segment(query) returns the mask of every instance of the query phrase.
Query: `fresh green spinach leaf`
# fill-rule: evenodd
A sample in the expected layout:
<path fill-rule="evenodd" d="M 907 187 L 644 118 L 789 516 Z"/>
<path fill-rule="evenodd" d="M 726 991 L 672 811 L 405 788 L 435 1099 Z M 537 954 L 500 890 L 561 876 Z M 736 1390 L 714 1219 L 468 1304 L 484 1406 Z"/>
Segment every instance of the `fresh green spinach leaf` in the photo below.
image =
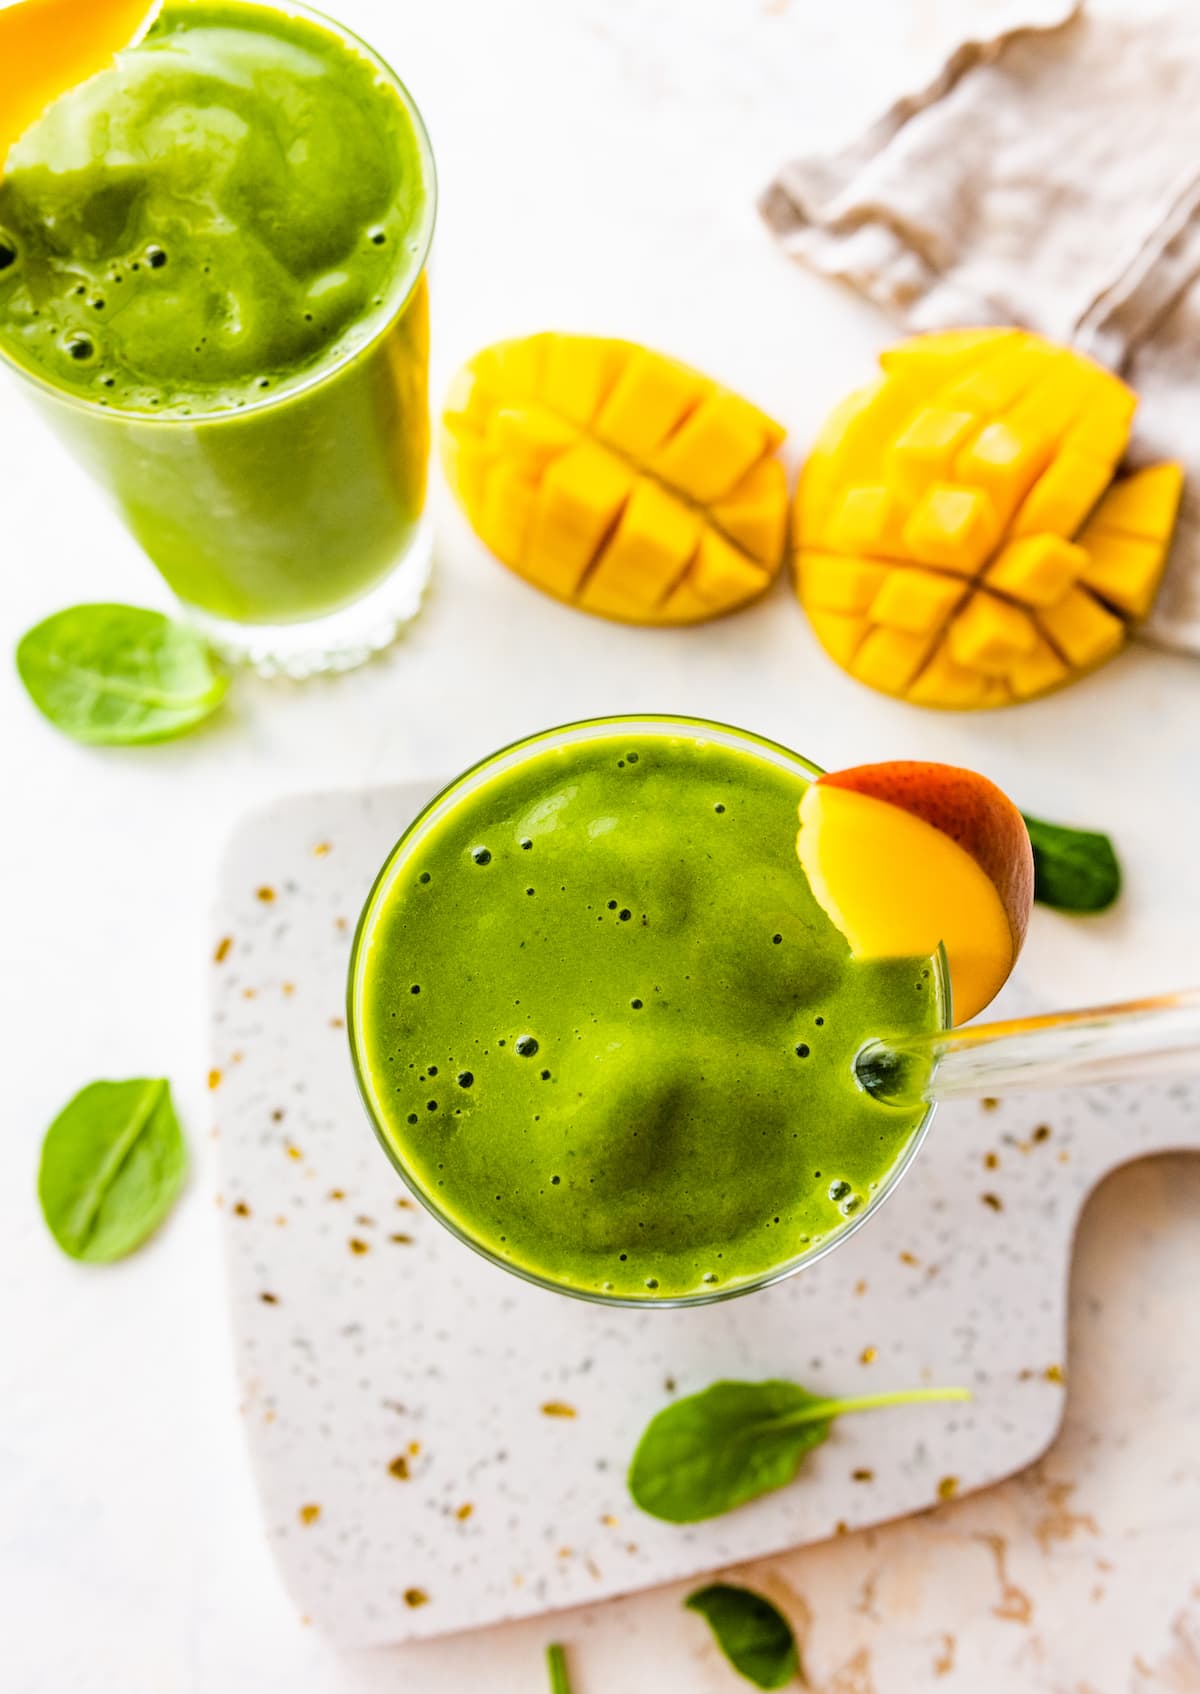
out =
<path fill-rule="evenodd" d="M 565 1651 L 561 1644 L 555 1643 L 548 1646 L 546 1650 L 547 1665 L 550 1679 L 550 1694 L 571 1694 L 571 1688 L 566 1664 Z"/>
<path fill-rule="evenodd" d="M 627 1480 L 635 1504 L 652 1516 L 674 1523 L 690 1523 L 713 1517 L 792 1482 L 805 1454 L 824 1442 L 836 1417 L 851 1412 L 918 1402 L 970 1399 L 970 1390 L 960 1388 L 903 1390 L 841 1399 L 820 1397 L 785 1379 L 750 1382 L 723 1380 L 665 1407 L 650 1421 L 635 1451 Z"/>
<path fill-rule="evenodd" d="M 801 1665 L 793 1632 L 786 1618 L 769 1600 L 748 1588 L 716 1582 L 689 1594 L 684 1605 L 706 1618 L 720 1648 L 737 1672 L 761 1690 L 778 1690 L 796 1679 Z"/>
<path fill-rule="evenodd" d="M 55 1118 L 43 1141 L 37 1191 L 45 1220 L 58 1245 L 72 1258 L 105 1263 L 125 1256 L 139 1245 L 162 1223 L 182 1187 L 187 1167 L 186 1147 L 171 1099 L 169 1085 L 163 1078 L 93 1082 L 80 1091 Z"/>
<path fill-rule="evenodd" d="M 227 680 L 200 635 L 158 612 L 116 604 L 83 604 L 60 611 L 29 630 L 17 645 L 16 662 L 19 675 L 38 710 L 61 732 L 85 744 L 129 745 L 162 741 L 185 733 L 211 715 L 226 694 Z"/>
<path fill-rule="evenodd" d="M 1121 887 L 1121 868 L 1111 841 L 1106 834 L 1061 826 L 1024 815 L 1033 851 L 1036 901 L 1058 909 L 1075 912 L 1099 912 L 1114 904 Z"/>

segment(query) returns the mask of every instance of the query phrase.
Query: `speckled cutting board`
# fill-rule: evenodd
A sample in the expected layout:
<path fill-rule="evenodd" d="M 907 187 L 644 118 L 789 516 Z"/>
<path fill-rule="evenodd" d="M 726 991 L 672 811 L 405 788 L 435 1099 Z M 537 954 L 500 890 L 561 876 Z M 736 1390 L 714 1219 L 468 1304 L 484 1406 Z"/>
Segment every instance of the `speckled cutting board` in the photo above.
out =
<path fill-rule="evenodd" d="M 993 1482 L 1032 1461 L 1053 1439 L 1063 1405 L 1066 1288 L 1073 1231 L 1086 1193 L 1105 1172 L 1144 1152 L 1200 1146 L 1200 1085 L 1108 1089 L 943 1107 L 920 1159 L 879 1216 L 831 1257 L 776 1288 L 703 1310 L 607 1310 L 529 1287 L 465 1249 L 408 1198 L 374 1140 L 354 1085 L 343 1020 L 344 981 L 356 916 L 386 852 L 432 790 L 414 786 L 293 798 L 252 814 L 237 831 L 222 869 L 213 938 L 211 1061 L 238 1369 L 266 1530 L 300 1612 L 346 1644 L 385 1643 L 495 1622 L 688 1576 L 896 1516 Z M 922 1383 L 971 1385 L 976 1399 L 844 1418 L 793 1487 L 712 1523 L 681 1529 L 641 1516 L 625 1494 L 624 1473 L 641 1428 L 661 1404 L 721 1377 L 787 1376 L 837 1394 Z"/>

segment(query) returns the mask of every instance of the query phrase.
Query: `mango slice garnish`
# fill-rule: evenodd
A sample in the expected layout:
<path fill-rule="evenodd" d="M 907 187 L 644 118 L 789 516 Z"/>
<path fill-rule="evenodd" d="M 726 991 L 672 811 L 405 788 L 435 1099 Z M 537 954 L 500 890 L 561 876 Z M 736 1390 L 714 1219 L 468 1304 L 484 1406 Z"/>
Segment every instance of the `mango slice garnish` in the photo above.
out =
<path fill-rule="evenodd" d="M 775 453 L 785 431 L 757 408 L 698 372 L 657 352 L 620 340 L 550 333 L 488 346 L 463 367 L 451 386 L 442 420 L 442 457 L 448 480 L 476 534 L 502 562 L 533 585 L 590 613 L 639 624 L 689 624 L 725 614 L 760 596 L 781 567 L 786 532 L 788 498 L 785 472 Z"/>
<path fill-rule="evenodd" d="M 157 0 L 20 0 L 0 10 L 0 173 L 12 146 L 57 97 L 108 67 L 116 54 L 139 39 L 160 9 Z"/>
<path fill-rule="evenodd" d="M 962 1022 L 982 1010 L 1006 982 L 1023 944 L 1033 901 L 1034 867 L 1027 829 L 1019 811 L 1002 791 L 977 772 L 935 763 L 899 760 L 824 774 L 806 790 L 799 808 L 798 856 L 816 899 L 858 958 L 927 958 L 945 945 L 955 1021 Z"/>
<path fill-rule="evenodd" d="M 1128 441 L 1137 396 L 1119 379 L 1081 355 L 1014 328 L 962 330 L 916 337 L 881 355 L 882 379 L 848 398 L 828 419 L 802 472 L 792 515 L 796 588 L 816 633 L 836 662 L 867 685 L 922 705 L 947 708 L 993 707 L 1026 700 L 1063 685 L 1111 658 L 1150 609 L 1163 573 L 1182 490 L 1182 468 L 1169 462 L 1113 480 Z"/>

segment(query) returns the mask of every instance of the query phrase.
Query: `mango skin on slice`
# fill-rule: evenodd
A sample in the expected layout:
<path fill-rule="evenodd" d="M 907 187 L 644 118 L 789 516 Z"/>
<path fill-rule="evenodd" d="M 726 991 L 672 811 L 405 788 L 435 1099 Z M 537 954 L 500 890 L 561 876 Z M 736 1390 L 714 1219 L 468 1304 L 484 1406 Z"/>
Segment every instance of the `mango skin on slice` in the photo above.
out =
<path fill-rule="evenodd" d="M 767 589 L 783 564 L 789 496 L 784 467 L 775 454 L 785 431 L 751 404 L 693 369 L 637 344 L 608 338 L 546 333 L 485 347 L 460 370 L 450 386 L 441 425 L 442 460 L 448 481 L 476 534 L 507 567 L 544 592 L 597 616 L 643 625 L 690 624 L 720 616 L 754 601 Z"/>
<path fill-rule="evenodd" d="M 12 145 L 59 96 L 108 67 L 116 54 L 139 39 L 159 10 L 159 0 L 18 0 L 0 10 L 0 173 Z"/>
<path fill-rule="evenodd" d="M 915 704 L 946 709 L 990 708 L 1030 700 L 1069 683 L 1114 657 L 1152 606 L 1166 563 L 1182 491 L 1182 468 L 1167 462 L 1117 478 L 1137 398 L 1118 378 L 1079 354 L 1012 327 L 919 335 L 880 355 L 883 377 L 834 409 L 802 470 L 793 508 L 792 553 L 796 591 L 822 644 L 837 663 L 862 683 Z"/>

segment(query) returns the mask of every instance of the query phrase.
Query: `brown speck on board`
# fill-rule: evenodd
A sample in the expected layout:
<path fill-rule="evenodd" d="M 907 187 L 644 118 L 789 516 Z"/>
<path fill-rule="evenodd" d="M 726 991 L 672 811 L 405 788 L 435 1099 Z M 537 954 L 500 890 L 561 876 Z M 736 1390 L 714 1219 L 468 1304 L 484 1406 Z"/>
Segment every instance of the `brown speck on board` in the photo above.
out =
<path fill-rule="evenodd" d="M 419 1457 L 421 1450 L 421 1443 L 415 1440 L 408 1442 L 407 1451 L 409 1457 L 414 1458 Z"/>
<path fill-rule="evenodd" d="M 267 885 L 262 885 L 256 891 L 256 898 L 261 902 L 265 904 L 269 904 L 274 902 L 276 898 L 276 893 L 274 889 Z"/>
<path fill-rule="evenodd" d="M 331 1029 L 340 1030 L 345 1028 L 345 1021 L 343 1017 L 339 1016 L 332 1016 L 329 1020 L 329 1025 Z"/>
<path fill-rule="evenodd" d="M 368 1215 L 362 1214 L 358 1214 L 355 1219 L 356 1223 L 363 1227 L 374 1227 L 375 1223 L 374 1219 Z"/>
<path fill-rule="evenodd" d="M 270 1305 L 275 1305 L 279 1304 L 279 1298 L 276 1294 L 268 1292 L 262 1292 L 259 1297 L 261 1302 Z"/>
<path fill-rule="evenodd" d="M 602 1525 L 609 1528 L 614 1528 L 618 1527 L 619 1521 L 615 1515 L 611 1514 L 604 1514 L 599 1520 Z"/>
<path fill-rule="evenodd" d="M 634 1556 L 639 1552 L 639 1545 L 635 1542 L 627 1542 L 625 1549 L 629 1555 Z"/>
<path fill-rule="evenodd" d="M 327 856 L 331 852 L 332 848 L 331 844 L 327 841 L 322 841 L 315 844 L 312 850 L 314 856 L 319 857 Z"/>
<path fill-rule="evenodd" d="M 275 1217 L 273 1221 L 276 1227 L 286 1227 L 288 1222 L 287 1216 L 280 1214 Z"/>
<path fill-rule="evenodd" d="M 214 962 L 220 964 L 228 957 L 233 945 L 233 937 L 224 935 L 219 941 L 214 952 Z"/>
<path fill-rule="evenodd" d="M 429 1595 L 423 1590 L 416 1587 L 409 1587 L 404 1592 L 404 1601 L 407 1606 L 414 1609 L 429 1603 Z"/>
<path fill-rule="evenodd" d="M 245 1218 L 251 1216 L 251 1210 L 246 1202 L 239 1200 L 233 1205 L 232 1210 L 234 1215 L 240 1217 Z"/>
<path fill-rule="evenodd" d="M 993 1151 L 989 1151 L 984 1157 L 983 1162 L 986 1169 L 993 1170 L 999 1168 L 999 1156 Z"/>
<path fill-rule="evenodd" d="M 255 998 L 257 994 L 256 987 L 248 986 L 242 989 L 242 997 L 247 1000 L 251 1000 Z"/>
<path fill-rule="evenodd" d="M 851 1474 L 852 1480 L 858 1483 L 871 1483 L 874 1479 L 874 1473 L 872 1469 L 863 1467 L 853 1470 Z"/>
<path fill-rule="evenodd" d="M 397 1197 L 394 1201 L 395 1208 L 403 1210 L 410 1210 L 414 1209 L 414 1202 L 405 1197 Z"/>
<path fill-rule="evenodd" d="M 283 1120 L 285 1114 L 283 1108 L 277 1107 L 272 1110 L 270 1115 L 273 1122 L 279 1122 Z"/>
<path fill-rule="evenodd" d="M 345 1190 L 338 1188 L 333 1188 L 328 1191 L 327 1198 L 332 1201 L 341 1201 L 345 1199 L 346 1195 Z"/>
<path fill-rule="evenodd" d="M 351 1253 L 360 1256 L 369 1252 L 370 1248 L 368 1243 L 360 1238 L 356 1237 L 351 1237 L 348 1242 L 348 1246 Z"/>
<path fill-rule="evenodd" d="M 551 1400 L 541 1404 L 542 1415 L 555 1418 L 574 1419 L 578 1415 L 576 1409 L 565 1401 Z"/>
<path fill-rule="evenodd" d="M 937 1487 L 937 1494 L 940 1501 L 949 1501 L 956 1497 L 959 1487 L 959 1477 L 952 1475 L 945 1475 L 939 1481 Z"/>
<path fill-rule="evenodd" d="M 289 1142 L 285 1144 L 285 1151 L 287 1156 L 294 1161 L 298 1162 L 302 1160 L 303 1156 L 301 1149 L 293 1143 Z"/>
<path fill-rule="evenodd" d="M 1003 1203 L 999 1196 L 992 1192 L 986 1192 L 980 1195 L 981 1202 L 995 1212 L 999 1212 L 1003 1210 Z"/>
<path fill-rule="evenodd" d="M 1032 1140 L 1036 1143 L 1043 1143 L 1050 1138 L 1052 1132 L 1049 1125 L 1043 1123 L 1036 1126 L 1032 1134 Z"/>
<path fill-rule="evenodd" d="M 836 1536 L 844 1536 L 850 1533 L 849 1526 L 845 1520 L 836 1520 L 834 1532 Z"/>
<path fill-rule="evenodd" d="M 1018 1381 L 1028 1381 L 1033 1379 L 1036 1374 L 1031 1368 L 1025 1367 L 1018 1372 Z"/>
<path fill-rule="evenodd" d="M 899 1259 L 901 1263 L 911 1267 L 919 1267 L 921 1262 L 916 1255 L 909 1251 L 905 1250 L 899 1254 Z"/>
<path fill-rule="evenodd" d="M 472 1516 L 474 1508 L 471 1503 L 465 1502 L 458 1507 L 455 1513 L 456 1519 L 461 1522 L 465 1522 Z"/>
<path fill-rule="evenodd" d="M 985 1111 L 989 1112 L 998 1109 L 1001 1103 L 1001 1099 L 994 1097 L 982 1097 L 980 1101 L 981 1108 Z"/>
<path fill-rule="evenodd" d="M 1061 1149 L 1057 1155 L 1058 1162 L 1064 1165 L 1068 1163 L 1070 1159 L 1070 1153 L 1065 1149 Z"/>
<path fill-rule="evenodd" d="M 868 1290 L 868 1282 L 864 1279 L 859 1279 L 855 1285 L 853 1291 L 856 1296 L 861 1296 L 866 1294 Z"/>
<path fill-rule="evenodd" d="M 868 1365 L 874 1362 L 878 1356 L 878 1351 L 877 1347 L 873 1345 L 869 1345 L 862 1350 L 859 1357 L 860 1364 L 864 1365 Z"/>
<path fill-rule="evenodd" d="M 407 1245 L 414 1244 L 414 1239 L 411 1235 L 401 1232 L 396 1232 L 389 1235 L 389 1240 L 392 1244 Z"/>
<path fill-rule="evenodd" d="M 207 1077 L 207 1085 L 210 1091 L 216 1090 L 220 1085 L 222 1078 L 222 1072 L 216 1068 L 208 1070 Z"/>
<path fill-rule="evenodd" d="M 344 916 L 339 916 L 334 920 L 336 930 L 340 933 L 345 933 L 348 928 L 348 919 Z"/>
<path fill-rule="evenodd" d="M 307 1526 L 314 1524 L 319 1520 L 321 1513 L 321 1508 L 319 1504 L 309 1503 L 300 1506 L 298 1516 L 302 1525 Z"/>
<path fill-rule="evenodd" d="M 295 984 L 290 981 L 284 981 L 281 985 L 282 994 L 286 997 L 291 997 L 295 991 Z"/>
<path fill-rule="evenodd" d="M 938 1677 L 948 1675 L 954 1669 L 956 1650 L 956 1637 L 950 1633 L 942 1633 L 941 1638 L 941 1649 L 933 1664 L 934 1672 Z"/>
<path fill-rule="evenodd" d="M 1065 1381 L 1065 1374 L 1062 1367 L 1057 1364 L 1052 1364 L 1047 1366 L 1043 1374 L 1046 1381 L 1057 1384 L 1063 1384 Z"/>
<path fill-rule="evenodd" d="M 677 1390 L 677 1384 L 676 1380 L 673 1376 L 669 1375 L 664 1378 L 664 1391 L 668 1394 L 674 1394 Z"/>
<path fill-rule="evenodd" d="M 556 1557 L 560 1560 L 566 1560 L 574 1557 L 574 1549 L 570 1547 L 564 1546 L 557 1549 Z"/>
<path fill-rule="evenodd" d="M 398 1455 L 389 1462 L 388 1469 L 390 1475 L 399 1480 L 406 1481 L 410 1479 L 410 1469 L 406 1455 Z"/>

